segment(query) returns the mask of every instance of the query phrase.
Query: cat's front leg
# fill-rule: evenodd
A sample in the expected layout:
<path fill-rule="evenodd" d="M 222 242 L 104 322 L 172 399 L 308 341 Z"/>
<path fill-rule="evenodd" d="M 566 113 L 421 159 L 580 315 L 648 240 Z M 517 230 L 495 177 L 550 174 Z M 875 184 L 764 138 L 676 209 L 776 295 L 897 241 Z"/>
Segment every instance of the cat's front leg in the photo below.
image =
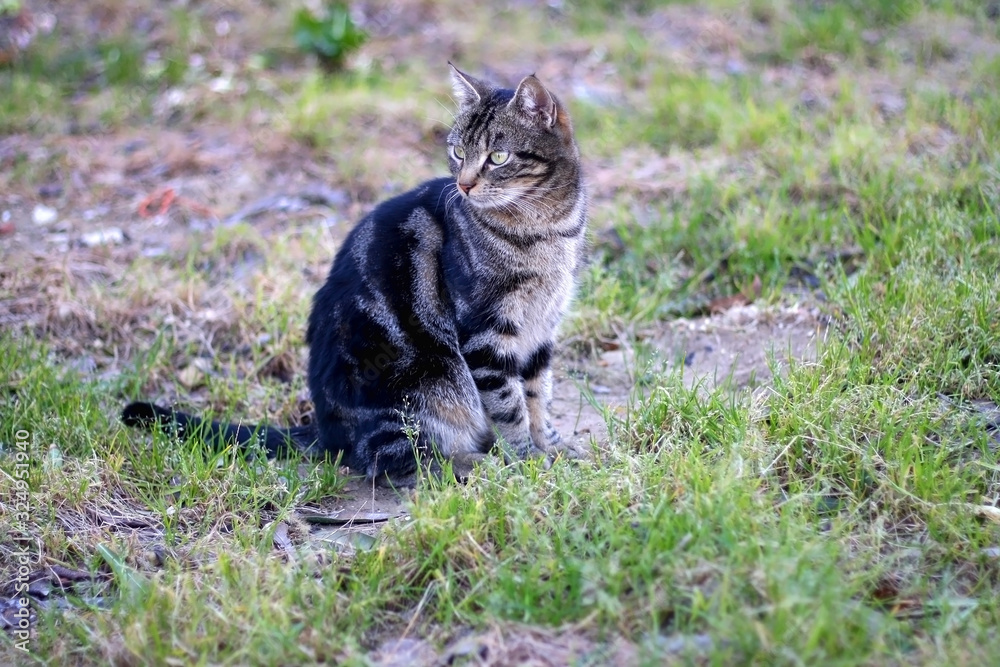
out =
<path fill-rule="evenodd" d="M 499 437 L 504 456 L 508 461 L 543 455 L 533 440 L 529 427 L 529 413 L 522 380 L 514 357 L 490 346 L 484 346 L 464 352 L 465 358 L 480 396 L 481 402 Z"/>
<path fill-rule="evenodd" d="M 533 441 L 537 447 L 548 452 L 562 448 L 562 439 L 558 431 L 552 426 L 550 413 L 552 396 L 552 370 L 547 368 L 536 377 L 530 380 L 525 380 L 525 393 L 529 419 L 529 430 Z"/>
<path fill-rule="evenodd" d="M 561 448 L 562 441 L 559 433 L 551 424 L 550 412 L 552 399 L 553 381 L 551 366 L 552 344 L 548 343 L 539 348 L 528 360 L 521 372 L 528 414 L 530 435 L 536 447 L 550 453 Z"/>
<path fill-rule="evenodd" d="M 543 456 L 545 452 L 538 448 L 531 435 L 529 414 L 520 377 L 513 376 L 507 378 L 503 386 L 495 390 L 480 391 L 480 395 L 487 414 L 492 421 L 498 437 L 498 444 L 507 462 Z"/>

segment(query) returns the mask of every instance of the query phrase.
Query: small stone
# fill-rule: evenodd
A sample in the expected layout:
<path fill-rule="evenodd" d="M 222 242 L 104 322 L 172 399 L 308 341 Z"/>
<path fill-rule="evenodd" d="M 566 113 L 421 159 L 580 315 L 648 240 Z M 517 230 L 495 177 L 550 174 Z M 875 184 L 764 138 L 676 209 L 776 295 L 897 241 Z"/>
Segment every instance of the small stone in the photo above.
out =
<path fill-rule="evenodd" d="M 168 107 L 178 107 L 184 105 L 186 101 L 185 92 L 178 88 L 172 88 L 165 93 L 165 100 Z"/>
<path fill-rule="evenodd" d="M 212 80 L 209 85 L 211 91 L 218 94 L 230 91 L 232 88 L 232 81 L 231 77 L 221 76 Z"/>
<path fill-rule="evenodd" d="M 880 97 L 876 103 L 878 109 L 884 116 L 891 117 L 900 115 L 906 110 L 906 100 L 902 96 L 894 94 L 885 94 Z"/>
<path fill-rule="evenodd" d="M 141 254 L 143 257 L 150 258 L 162 257 L 168 254 L 168 249 L 162 246 L 154 246 L 152 247 L 144 248 Z"/>
<path fill-rule="evenodd" d="M 42 226 L 50 224 L 57 219 L 58 213 L 56 209 L 41 204 L 37 204 L 32 211 L 32 220 L 37 225 Z"/>
<path fill-rule="evenodd" d="M 50 198 L 57 197 L 63 194 L 63 186 L 58 183 L 49 183 L 39 187 L 38 192 L 39 196 L 43 198 Z"/>
<path fill-rule="evenodd" d="M 205 383 L 206 375 L 204 371 L 196 364 L 192 363 L 178 372 L 177 377 L 178 381 L 186 388 L 191 389 L 197 388 Z"/>
<path fill-rule="evenodd" d="M 861 32 L 862 39 L 868 46 L 877 46 L 882 40 L 883 36 L 880 31 L 873 29 L 866 29 Z"/>
<path fill-rule="evenodd" d="M 746 65 L 740 60 L 732 58 L 732 59 L 727 60 L 725 66 L 727 74 L 734 76 L 741 76 L 745 74 L 747 69 Z"/>
<path fill-rule="evenodd" d="M 97 230 L 83 234 L 81 238 L 81 243 L 87 247 L 94 247 L 110 245 L 121 245 L 125 240 L 125 236 L 122 230 L 116 227 L 111 227 Z"/>
<path fill-rule="evenodd" d="M 85 210 L 81 215 L 84 221 L 91 221 L 101 216 L 108 214 L 110 210 L 109 206 L 104 205 L 93 209 Z"/>
<path fill-rule="evenodd" d="M 155 568 L 163 565 L 163 560 L 161 551 L 155 548 L 145 550 L 142 554 L 142 560 L 148 567 Z"/>

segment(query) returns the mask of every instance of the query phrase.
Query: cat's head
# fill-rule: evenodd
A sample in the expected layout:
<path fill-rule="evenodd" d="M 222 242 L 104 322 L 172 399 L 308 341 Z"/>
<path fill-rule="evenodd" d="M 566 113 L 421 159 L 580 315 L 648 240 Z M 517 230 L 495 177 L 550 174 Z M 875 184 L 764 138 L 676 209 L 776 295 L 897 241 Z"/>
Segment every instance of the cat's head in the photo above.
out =
<path fill-rule="evenodd" d="M 462 195 L 476 208 L 497 210 L 513 214 L 543 210 L 552 199 L 569 197 L 579 186 L 579 156 L 568 112 L 555 96 L 533 75 L 523 78 L 515 90 L 501 88 L 473 78 L 451 65 L 454 94 L 460 106 L 448 139 L 450 167 Z"/>

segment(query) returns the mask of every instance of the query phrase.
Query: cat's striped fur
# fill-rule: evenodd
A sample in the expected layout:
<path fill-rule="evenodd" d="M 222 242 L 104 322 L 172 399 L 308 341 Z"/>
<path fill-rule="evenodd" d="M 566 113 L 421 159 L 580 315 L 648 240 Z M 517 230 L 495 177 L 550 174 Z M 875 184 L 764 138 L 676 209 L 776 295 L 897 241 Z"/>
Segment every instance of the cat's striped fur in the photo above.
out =
<path fill-rule="evenodd" d="M 257 434 L 272 455 L 289 445 L 315 455 L 343 453 L 343 463 L 371 477 L 400 481 L 417 469 L 417 453 L 433 448 L 445 457 L 477 456 L 499 443 L 507 458 L 524 458 L 557 448 L 560 438 L 549 422 L 552 382 L 551 359 L 556 329 L 569 304 L 584 245 L 586 206 L 579 155 L 567 109 L 532 75 L 523 79 L 515 91 L 496 87 L 451 68 L 459 110 L 448 139 L 452 178 L 436 179 L 378 206 L 355 227 L 338 253 L 327 280 L 315 297 L 306 337 L 310 345 L 309 383 L 316 409 L 315 425 L 290 429 L 210 423 L 146 403 L 132 403 L 123 414 L 126 423 L 145 426 L 157 420 L 183 429 L 201 425 L 217 438 L 248 442 Z M 403 416 L 419 428 L 415 446 L 403 427 Z"/>

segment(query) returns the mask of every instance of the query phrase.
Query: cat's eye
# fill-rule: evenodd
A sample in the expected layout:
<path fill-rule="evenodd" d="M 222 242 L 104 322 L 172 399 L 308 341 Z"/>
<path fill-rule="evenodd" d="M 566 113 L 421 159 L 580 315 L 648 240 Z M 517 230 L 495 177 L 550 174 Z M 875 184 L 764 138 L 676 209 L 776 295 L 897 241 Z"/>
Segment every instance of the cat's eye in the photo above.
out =
<path fill-rule="evenodd" d="M 464 160 L 465 156 L 465 151 L 463 147 L 457 145 L 452 147 L 452 152 L 454 157 L 458 160 Z"/>
<path fill-rule="evenodd" d="M 493 165 L 502 165 L 507 161 L 509 157 L 509 153 L 506 151 L 494 151 L 490 153 L 489 159 Z"/>

